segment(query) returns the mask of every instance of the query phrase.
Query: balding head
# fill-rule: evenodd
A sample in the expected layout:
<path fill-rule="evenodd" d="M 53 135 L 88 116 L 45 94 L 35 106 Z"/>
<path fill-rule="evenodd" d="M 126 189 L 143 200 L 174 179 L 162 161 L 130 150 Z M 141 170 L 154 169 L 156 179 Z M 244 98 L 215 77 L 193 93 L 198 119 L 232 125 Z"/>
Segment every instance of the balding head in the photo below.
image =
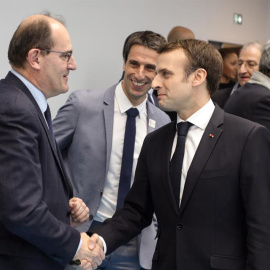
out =
<path fill-rule="evenodd" d="M 27 55 L 29 51 L 33 48 L 39 48 L 50 49 L 54 46 L 54 42 L 52 38 L 51 33 L 52 26 L 59 26 L 63 27 L 63 22 L 57 19 L 53 18 L 48 14 L 44 15 L 38 14 L 40 15 L 32 15 L 23 20 L 15 32 L 10 42 L 8 52 L 8 56 L 10 63 L 13 67 L 24 68 Z"/>
<path fill-rule="evenodd" d="M 183 40 L 188 39 L 195 39 L 195 36 L 193 32 L 189 29 L 185 27 L 177 26 L 173 28 L 172 28 L 170 32 L 169 33 L 167 38 L 168 42 L 175 41 Z"/>

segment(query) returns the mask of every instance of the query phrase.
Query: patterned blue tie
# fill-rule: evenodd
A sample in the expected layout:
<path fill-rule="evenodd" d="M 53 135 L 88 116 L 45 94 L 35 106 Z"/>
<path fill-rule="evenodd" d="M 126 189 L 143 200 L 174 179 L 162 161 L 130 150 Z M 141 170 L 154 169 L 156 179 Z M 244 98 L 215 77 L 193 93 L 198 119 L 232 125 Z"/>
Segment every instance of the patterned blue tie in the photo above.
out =
<path fill-rule="evenodd" d="M 177 132 L 178 134 L 177 139 L 177 143 L 176 148 L 170 163 L 170 176 L 173 190 L 176 202 L 179 207 L 180 188 L 181 182 L 181 177 L 182 167 L 184 155 L 186 136 L 189 129 L 193 124 L 189 122 L 181 122 L 177 124 Z"/>
<path fill-rule="evenodd" d="M 134 146 L 135 142 L 136 130 L 136 118 L 139 113 L 139 112 L 136 108 L 132 108 L 126 111 L 127 115 L 127 118 L 125 132 L 123 152 L 122 158 L 122 162 L 120 176 L 118 194 L 117 205 L 117 209 L 122 207 L 124 203 L 124 200 L 130 188 L 131 182 L 131 178 L 133 162 Z"/>

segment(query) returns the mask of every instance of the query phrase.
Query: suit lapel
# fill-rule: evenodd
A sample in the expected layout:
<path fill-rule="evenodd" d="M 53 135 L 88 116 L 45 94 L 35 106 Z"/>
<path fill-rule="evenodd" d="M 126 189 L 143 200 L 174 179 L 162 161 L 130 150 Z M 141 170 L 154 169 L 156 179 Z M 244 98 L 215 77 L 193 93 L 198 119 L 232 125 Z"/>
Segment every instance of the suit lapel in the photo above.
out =
<path fill-rule="evenodd" d="M 104 107 L 104 120 L 105 124 L 106 142 L 106 176 L 109 168 L 109 164 L 110 156 L 112 148 L 112 139 L 113 131 L 114 111 L 114 100 L 116 85 L 114 85 L 107 90 L 104 96 L 104 103 L 103 101 Z"/>
<path fill-rule="evenodd" d="M 156 125 L 157 121 L 156 117 L 152 109 L 149 101 L 148 100 L 146 104 L 147 114 L 147 134 L 148 134 L 155 130 L 156 129 Z"/>
<path fill-rule="evenodd" d="M 179 210 L 179 208 L 175 200 L 171 183 L 169 170 L 172 147 L 174 139 L 176 132 L 176 121 L 172 121 L 167 127 L 169 128 L 164 129 L 165 133 L 163 135 L 161 140 L 162 142 L 162 149 L 160 157 L 161 159 L 162 168 L 161 170 L 162 174 L 161 176 L 164 188 L 165 193 L 166 193 L 171 204 L 176 214 L 178 214 Z"/>
<path fill-rule="evenodd" d="M 6 78 L 7 81 L 14 85 L 24 93 L 30 100 L 33 104 L 35 108 L 39 118 L 47 137 L 52 151 L 58 165 L 63 176 L 65 186 L 67 189 L 68 195 L 72 197 L 73 193 L 72 187 L 65 173 L 63 165 L 60 160 L 60 154 L 54 146 L 47 124 L 41 111 L 36 101 L 31 93 L 22 81 L 13 74 L 13 73 L 9 72 Z"/>
<path fill-rule="evenodd" d="M 189 169 L 187 176 L 183 194 L 181 203 L 180 208 L 180 215 L 184 210 L 195 187 L 200 175 L 212 152 L 219 138 L 223 131 L 219 126 L 224 123 L 224 111 L 217 106 L 216 107 L 203 135 L 192 162 Z"/>

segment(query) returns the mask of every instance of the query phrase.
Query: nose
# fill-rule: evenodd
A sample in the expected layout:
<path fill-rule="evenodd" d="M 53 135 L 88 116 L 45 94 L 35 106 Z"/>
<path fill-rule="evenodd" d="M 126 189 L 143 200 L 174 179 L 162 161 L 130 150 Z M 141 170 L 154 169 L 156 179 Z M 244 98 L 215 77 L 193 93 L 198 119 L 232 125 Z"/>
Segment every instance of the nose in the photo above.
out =
<path fill-rule="evenodd" d="M 144 68 L 145 67 L 142 66 L 138 67 L 138 68 L 135 75 L 137 80 L 141 80 L 144 79 L 145 75 Z"/>
<path fill-rule="evenodd" d="M 239 67 L 238 71 L 240 74 L 248 72 L 247 71 L 246 64 L 244 63 L 242 63 Z"/>
<path fill-rule="evenodd" d="M 76 70 L 77 68 L 77 64 L 73 55 L 72 55 L 68 63 L 68 69 L 71 70 Z"/>
<path fill-rule="evenodd" d="M 156 75 L 153 80 L 151 86 L 152 88 L 156 90 L 160 89 L 160 82 L 159 77 L 160 76 Z"/>

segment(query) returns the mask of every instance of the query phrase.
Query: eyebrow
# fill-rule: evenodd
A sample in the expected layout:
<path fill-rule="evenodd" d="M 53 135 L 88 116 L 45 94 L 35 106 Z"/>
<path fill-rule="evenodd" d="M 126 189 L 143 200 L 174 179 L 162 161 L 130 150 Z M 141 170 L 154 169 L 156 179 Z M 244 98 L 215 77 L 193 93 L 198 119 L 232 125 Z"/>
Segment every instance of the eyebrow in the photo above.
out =
<path fill-rule="evenodd" d="M 157 73 L 160 73 L 164 72 L 171 73 L 172 75 L 173 72 L 165 68 L 162 69 L 158 70 L 157 69 Z"/>

